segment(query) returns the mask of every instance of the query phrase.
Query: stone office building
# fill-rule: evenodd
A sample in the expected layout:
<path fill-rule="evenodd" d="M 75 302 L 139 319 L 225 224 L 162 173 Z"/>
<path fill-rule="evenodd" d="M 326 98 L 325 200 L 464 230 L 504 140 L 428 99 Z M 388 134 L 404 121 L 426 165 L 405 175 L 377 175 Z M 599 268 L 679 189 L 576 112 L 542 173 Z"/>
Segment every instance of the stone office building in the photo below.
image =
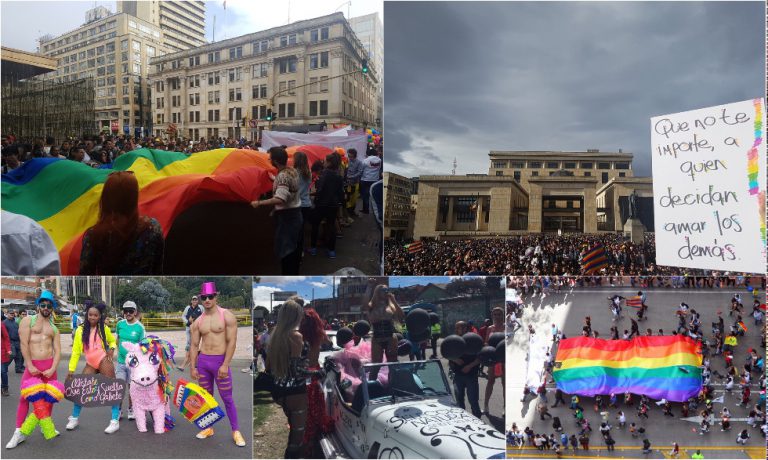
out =
<path fill-rule="evenodd" d="M 628 197 L 634 192 L 638 199 L 642 222 L 649 231 L 653 229 L 652 181 L 650 177 L 634 177 L 632 167 L 633 154 L 621 151 L 610 153 L 589 150 L 585 152 L 521 151 L 490 151 L 489 175 L 443 176 L 420 176 L 413 238 L 429 237 L 449 239 L 456 238 L 499 236 L 543 232 L 580 232 L 589 233 L 621 231 L 628 216 Z"/>

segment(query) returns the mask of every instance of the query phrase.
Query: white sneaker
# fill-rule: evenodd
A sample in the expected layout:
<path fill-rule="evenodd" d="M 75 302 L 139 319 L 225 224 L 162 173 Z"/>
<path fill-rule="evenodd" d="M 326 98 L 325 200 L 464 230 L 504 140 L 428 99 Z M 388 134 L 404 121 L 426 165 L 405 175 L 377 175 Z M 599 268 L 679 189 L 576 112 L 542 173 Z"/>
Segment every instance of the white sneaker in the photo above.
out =
<path fill-rule="evenodd" d="M 119 430 L 119 421 L 117 420 L 111 420 L 109 425 L 108 426 L 104 431 L 106 432 L 104 433 L 110 434 L 114 433 Z"/>
<path fill-rule="evenodd" d="M 76 417 L 71 416 L 69 417 L 68 418 L 68 422 L 66 426 L 67 431 L 68 430 L 74 430 L 79 424 L 79 419 Z"/>
<path fill-rule="evenodd" d="M 127 412 L 128 420 L 135 420 L 135 416 L 131 408 L 129 408 Z"/>
<path fill-rule="evenodd" d="M 11 449 L 15 448 L 18 444 L 26 440 L 26 435 L 22 434 L 20 429 L 17 428 L 14 433 L 11 439 L 6 446 L 7 449 Z"/>

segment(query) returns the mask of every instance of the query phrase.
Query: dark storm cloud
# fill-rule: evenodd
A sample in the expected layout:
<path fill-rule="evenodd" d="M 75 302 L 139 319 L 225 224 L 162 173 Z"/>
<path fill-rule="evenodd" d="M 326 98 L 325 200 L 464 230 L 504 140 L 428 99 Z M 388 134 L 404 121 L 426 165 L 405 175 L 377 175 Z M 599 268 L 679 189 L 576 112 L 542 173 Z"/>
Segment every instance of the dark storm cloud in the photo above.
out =
<path fill-rule="evenodd" d="M 649 117 L 749 99 L 764 92 L 765 21 L 763 2 L 536 3 L 464 2 L 387 2 L 385 6 L 386 32 L 385 126 L 387 133 L 387 169 L 408 175 L 449 172 L 454 157 L 458 157 L 460 173 L 487 171 L 490 149 L 522 150 L 584 150 L 590 148 L 634 153 L 637 175 L 650 174 Z"/>

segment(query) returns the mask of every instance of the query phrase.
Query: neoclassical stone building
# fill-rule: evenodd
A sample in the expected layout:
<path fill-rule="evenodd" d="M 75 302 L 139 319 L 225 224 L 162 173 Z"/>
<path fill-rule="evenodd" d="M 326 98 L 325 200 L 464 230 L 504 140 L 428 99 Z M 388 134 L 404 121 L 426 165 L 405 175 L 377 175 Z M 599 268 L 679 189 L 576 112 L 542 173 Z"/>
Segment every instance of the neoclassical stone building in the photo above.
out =
<path fill-rule="evenodd" d="M 638 198 L 641 219 L 646 228 L 653 229 L 652 181 L 650 177 L 634 177 L 632 167 L 633 154 L 620 151 L 609 153 L 590 150 L 584 152 L 524 151 L 491 151 L 489 173 L 458 176 L 420 175 L 413 238 L 431 237 L 444 239 L 497 236 L 543 232 L 583 232 L 588 233 L 621 231 L 629 213 L 628 197 L 634 192 Z"/>

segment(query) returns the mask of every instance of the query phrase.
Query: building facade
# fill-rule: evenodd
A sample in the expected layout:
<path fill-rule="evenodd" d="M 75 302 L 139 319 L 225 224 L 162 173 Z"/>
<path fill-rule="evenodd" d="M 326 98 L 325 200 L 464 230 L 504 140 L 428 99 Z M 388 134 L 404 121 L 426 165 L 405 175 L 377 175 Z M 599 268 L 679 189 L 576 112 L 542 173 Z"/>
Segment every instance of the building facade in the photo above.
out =
<path fill-rule="evenodd" d="M 376 116 L 376 86 L 378 79 L 375 67 L 365 74 L 360 71 L 362 59 L 367 59 L 367 53 L 340 12 L 230 39 L 187 50 L 168 54 L 152 59 L 153 103 L 156 136 L 176 135 L 192 139 L 225 137 L 257 139 L 259 130 L 269 129 L 269 123 L 264 120 L 269 108 L 278 116 L 276 124 L 303 127 L 338 124 L 351 124 L 358 127 L 374 125 Z"/>
<path fill-rule="evenodd" d="M 164 43 L 171 52 L 179 51 L 200 46 L 205 44 L 205 15 L 206 7 L 204 1 L 182 1 L 160 0 L 138 1 L 134 0 L 128 1 L 118 0 L 117 5 L 117 12 L 131 15 L 149 23 L 161 29 Z"/>
<path fill-rule="evenodd" d="M 17 304 L 33 304 L 41 291 L 40 286 L 40 279 L 37 277 L 2 277 L 0 280 L 1 284 L 0 289 L 0 294 L 3 306 Z"/>
<path fill-rule="evenodd" d="M 653 229 L 652 179 L 648 177 L 634 177 L 632 171 L 633 154 L 621 152 L 602 153 L 597 150 L 582 152 L 544 152 L 522 151 L 509 152 L 493 151 L 489 154 L 490 166 L 488 175 L 445 176 L 420 176 L 413 238 L 444 238 L 484 237 L 545 232 L 621 232 L 629 215 L 629 196 L 634 193 L 639 204 L 640 218 L 648 230 Z"/>
<path fill-rule="evenodd" d="M 381 121 L 383 117 L 384 59 L 384 31 L 382 22 L 377 12 L 374 13 L 349 19 L 350 25 L 365 49 L 377 74 L 380 78 L 377 84 L 377 92 L 376 127 L 381 128 Z"/>
<path fill-rule="evenodd" d="M 86 23 L 76 29 L 56 37 L 43 37 L 40 41 L 40 53 L 57 60 L 57 70 L 44 75 L 42 79 L 56 84 L 73 82 L 89 78 L 94 79 L 95 95 L 95 116 L 94 131 L 116 134 L 120 133 L 140 136 L 151 132 L 151 113 L 149 83 L 147 79 L 149 60 L 166 52 L 161 29 L 157 26 L 127 14 L 111 14 L 106 8 L 98 7 L 86 12 Z"/>
<path fill-rule="evenodd" d="M 385 192 L 385 198 L 384 205 L 385 207 L 384 218 L 385 237 L 399 239 L 410 238 L 409 229 L 409 225 L 412 217 L 411 206 L 411 199 L 413 187 L 411 180 L 405 177 L 389 172 L 384 172 L 383 177 L 383 184 Z"/>

